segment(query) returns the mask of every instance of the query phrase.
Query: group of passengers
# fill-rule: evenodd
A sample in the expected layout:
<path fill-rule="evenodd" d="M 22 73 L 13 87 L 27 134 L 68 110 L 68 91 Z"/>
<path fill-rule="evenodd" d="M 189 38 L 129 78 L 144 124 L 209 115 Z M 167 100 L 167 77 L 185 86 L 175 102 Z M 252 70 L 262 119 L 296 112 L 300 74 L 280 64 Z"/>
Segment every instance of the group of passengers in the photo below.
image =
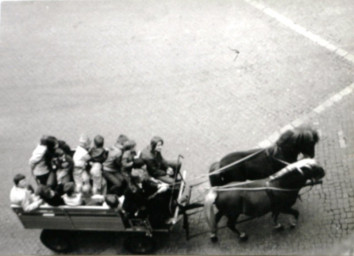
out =
<path fill-rule="evenodd" d="M 30 211 L 39 207 L 43 202 L 53 206 L 66 205 L 72 206 L 85 205 L 98 205 L 107 204 L 111 206 L 117 204 L 119 198 L 121 202 L 120 207 L 122 211 L 129 216 L 140 216 L 148 214 L 153 215 L 157 220 L 168 216 L 171 196 L 175 197 L 174 185 L 180 168 L 180 164 L 172 161 L 166 161 L 161 153 L 164 142 L 162 138 L 157 136 L 153 137 L 150 143 L 139 155 L 136 151 L 136 143 L 125 135 L 119 135 L 115 144 L 108 148 L 104 148 L 104 138 L 99 135 L 94 137 L 92 147 L 90 138 L 81 134 L 77 148 L 73 151 L 67 143 L 52 136 L 43 136 L 30 157 L 29 164 L 37 185 L 36 192 L 32 187 L 28 186 L 24 175 L 19 174 L 14 177 L 14 186 L 11 191 L 10 196 L 11 203 L 21 205 L 25 211 Z"/>

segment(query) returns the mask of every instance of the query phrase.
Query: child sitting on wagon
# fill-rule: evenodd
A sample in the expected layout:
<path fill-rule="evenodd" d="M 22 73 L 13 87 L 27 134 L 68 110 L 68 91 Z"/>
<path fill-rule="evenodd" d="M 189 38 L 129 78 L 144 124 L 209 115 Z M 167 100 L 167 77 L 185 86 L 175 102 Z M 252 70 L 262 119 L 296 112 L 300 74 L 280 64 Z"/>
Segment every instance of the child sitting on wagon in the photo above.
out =
<path fill-rule="evenodd" d="M 10 198 L 11 204 L 13 204 L 21 206 L 25 212 L 29 212 L 34 210 L 38 208 L 43 202 L 43 200 L 41 199 L 33 193 L 33 189 L 30 188 L 27 183 L 26 178 L 25 176 L 21 174 L 16 174 L 13 180 L 14 182 L 14 186 L 11 190 L 10 194 Z"/>

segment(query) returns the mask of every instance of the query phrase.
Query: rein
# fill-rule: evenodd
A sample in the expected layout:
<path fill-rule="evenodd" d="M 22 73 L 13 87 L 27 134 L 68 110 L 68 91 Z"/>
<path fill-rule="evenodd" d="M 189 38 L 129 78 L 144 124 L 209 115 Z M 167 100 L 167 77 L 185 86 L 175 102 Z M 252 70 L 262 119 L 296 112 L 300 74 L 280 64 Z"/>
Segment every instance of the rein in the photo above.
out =
<path fill-rule="evenodd" d="M 228 185 L 215 188 L 213 188 L 217 191 L 235 191 L 239 190 L 240 191 L 265 191 L 269 190 L 280 191 L 289 192 L 293 191 L 297 191 L 307 186 L 311 186 L 310 190 L 306 191 L 305 193 L 310 191 L 311 189 L 312 191 L 313 186 L 318 184 L 322 184 L 322 181 L 313 182 L 313 181 L 309 184 L 310 183 L 305 183 L 305 185 L 301 187 L 292 189 L 288 188 L 267 187 L 248 188 L 236 187 L 240 184 L 235 184 L 234 186 Z M 303 195 L 304 193 L 300 194 Z"/>
<path fill-rule="evenodd" d="M 261 149 L 261 150 L 255 152 L 241 159 L 231 163 L 208 174 L 208 176 L 214 175 L 218 174 L 222 172 L 226 169 L 230 167 L 238 164 L 258 154 L 264 151 L 265 151 L 265 149 Z"/>
<path fill-rule="evenodd" d="M 256 155 L 266 150 L 267 149 L 260 149 L 260 150 L 253 153 L 243 158 L 233 162 L 214 171 L 204 175 L 202 175 L 193 179 L 194 180 L 195 180 L 207 177 L 218 174 L 222 173 L 224 170 L 232 166 L 239 164 Z M 203 181 L 190 185 L 190 187 L 193 187 L 204 183 L 208 181 L 209 180 L 204 180 L 206 181 Z"/>

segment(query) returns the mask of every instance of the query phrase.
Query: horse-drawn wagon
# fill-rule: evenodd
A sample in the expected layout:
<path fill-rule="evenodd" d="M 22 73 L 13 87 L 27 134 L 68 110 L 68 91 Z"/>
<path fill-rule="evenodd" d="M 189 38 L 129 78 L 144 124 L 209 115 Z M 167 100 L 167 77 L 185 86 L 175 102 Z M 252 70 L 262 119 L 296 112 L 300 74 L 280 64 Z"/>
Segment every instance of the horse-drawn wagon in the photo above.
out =
<path fill-rule="evenodd" d="M 279 213 L 294 215 L 295 222 L 290 224 L 294 227 L 299 216 L 298 211 L 292 208 L 299 195 L 300 190 L 304 187 L 322 183 L 325 172 L 321 166 L 313 159 L 305 158 L 308 156 L 313 158 L 315 154 L 315 146 L 318 141 L 318 133 L 311 129 L 299 129 L 294 131 L 284 133 L 272 147 L 244 152 L 235 152 L 226 156 L 219 162 L 211 166 L 210 173 L 202 176 L 210 178 L 211 188 L 206 196 L 204 209 L 206 214 L 206 220 L 209 225 L 211 238 L 213 242 L 217 241 L 218 223 L 222 216 L 228 217 L 227 227 L 238 235 L 239 239 L 246 239 L 246 234 L 237 230 L 235 224 L 260 217 L 270 212 L 272 213 L 274 223 L 276 228 L 282 227 L 277 221 Z M 108 231 L 129 233 L 133 234 L 124 242 L 126 249 L 134 253 L 149 253 L 154 250 L 155 244 L 153 234 L 163 232 L 168 233 L 174 228 L 175 224 L 183 220 L 187 238 L 189 238 L 189 227 L 187 210 L 202 207 L 200 203 L 190 203 L 192 187 L 205 182 L 198 177 L 198 183 L 188 186 L 186 182 L 186 170 L 181 175 L 178 170 L 181 180 L 173 184 L 172 191 L 177 188 L 178 195 L 173 199 L 177 202 L 171 210 L 172 221 L 162 227 L 155 227 L 150 224 L 149 218 L 127 218 L 120 210 L 112 209 L 107 206 L 83 206 L 75 207 L 63 206 L 57 207 L 43 206 L 32 212 L 25 212 L 18 206 L 12 206 L 13 210 L 17 215 L 25 228 L 43 230 L 40 237 L 43 244 L 54 251 L 61 252 L 69 252 L 72 248 L 71 234 L 77 231 Z M 236 221 L 240 214 L 250 217 L 241 221 Z M 303 160 L 298 161 L 298 154 L 306 156 Z M 214 215 L 214 207 L 219 211 Z M 182 200 L 183 196 L 187 200 Z"/>
<path fill-rule="evenodd" d="M 70 252 L 74 247 L 73 239 L 75 232 L 82 231 L 100 231 L 126 233 L 130 234 L 124 243 L 125 248 L 134 254 L 149 253 L 155 249 L 154 233 L 167 233 L 171 231 L 177 223 L 183 220 L 185 229 L 188 235 L 188 217 L 186 213 L 183 209 L 188 206 L 191 190 L 189 190 L 185 182 L 186 174 L 185 170 L 182 175 L 183 178 L 179 184 L 177 202 L 181 202 L 182 197 L 186 198 L 183 203 L 174 205 L 170 222 L 157 228 L 150 225 L 149 218 L 126 218 L 120 209 L 113 209 L 107 206 L 77 206 L 73 207 L 67 206 L 60 206 L 56 207 L 48 206 L 43 206 L 31 212 L 25 212 L 20 206 L 12 205 L 12 209 L 26 229 L 42 229 L 40 239 L 43 244 L 50 249 L 57 252 Z"/>

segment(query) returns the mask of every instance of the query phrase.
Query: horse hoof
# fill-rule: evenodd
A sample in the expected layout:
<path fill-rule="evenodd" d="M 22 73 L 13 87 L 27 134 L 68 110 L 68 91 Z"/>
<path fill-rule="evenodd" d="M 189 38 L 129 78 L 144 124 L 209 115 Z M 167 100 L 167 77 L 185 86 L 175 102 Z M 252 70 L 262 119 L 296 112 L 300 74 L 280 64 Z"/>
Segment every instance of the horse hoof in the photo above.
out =
<path fill-rule="evenodd" d="M 218 242 L 218 237 L 216 236 L 211 236 L 210 239 L 212 243 L 214 243 Z"/>
<path fill-rule="evenodd" d="M 248 239 L 248 235 L 245 233 L 241 233 L 239 237 L 240 240 L 243 241 L 247 241 Z"/>
<path fill-rule="evenodd" d="M 276 224 L 278 225 L 274 226 L 274 230 L 276 231 L 280 231 L 284 230 L 284 228 L 282 224 Z"/>

